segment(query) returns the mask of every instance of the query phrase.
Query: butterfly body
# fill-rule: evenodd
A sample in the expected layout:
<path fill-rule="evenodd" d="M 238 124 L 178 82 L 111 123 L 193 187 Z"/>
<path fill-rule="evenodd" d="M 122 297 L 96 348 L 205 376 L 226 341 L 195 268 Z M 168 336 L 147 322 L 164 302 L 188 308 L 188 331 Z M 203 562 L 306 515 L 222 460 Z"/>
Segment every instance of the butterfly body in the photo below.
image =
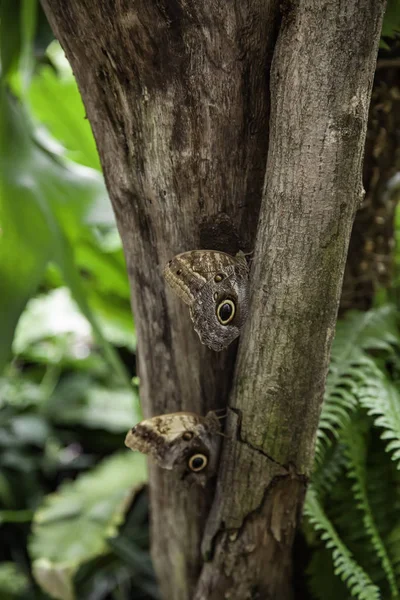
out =
<path fill-rule="evenodd" d="M 183 478 L 204 486 L 209 478 L 216 473 L 220 440 L 220 423 L 214 412 L 209 412 L 205 417 L 185 411 L 158 416 L 142 421 L 130 430 L 126 436 L 125 445 L 133 450 L 137 450 L 152 457 L 160 467 L 178 472 Z"/>
<path fill-rule="evenodd" d="M 216 351 L 220 351 L 226 348 L 232 341 L 238 337 L 247 315 L 248 309 L 248 283 L 249 269 L 245 256 L 240 252 L 234 257 L 226 253 L 210 250 L 195 250 L 175 256 L 166 266 L 164 270 L 164 275 L 167 282 L 177 295 L 189 306 L 191 319 L 202 343 Z"/>

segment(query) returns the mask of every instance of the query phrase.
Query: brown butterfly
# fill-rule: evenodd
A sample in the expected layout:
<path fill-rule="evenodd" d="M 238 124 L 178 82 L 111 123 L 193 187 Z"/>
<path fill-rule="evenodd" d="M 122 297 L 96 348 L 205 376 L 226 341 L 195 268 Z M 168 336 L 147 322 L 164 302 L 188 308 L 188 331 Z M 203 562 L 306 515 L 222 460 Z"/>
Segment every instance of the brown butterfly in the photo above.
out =
<path fill-rule="evenodd" d="M 216 473 L 221 435 L 221 428 L 219 419 L 214 411 L 210 411 L 205 417 L 189 412 L 180 412 L 157 416 L 141 421 L 128 432 L 124 444 L 131 449 L 139 451 L 152 457 L 160 467 L 178 472 L 182 478 L 200 485 L 204 487 L 208 479 Z"/>
<path fill-rule="evenodd" d="M 169 261 L 164 270 L 164 275 L 167 282 L 177 295 L 189 306 L 191 319 L 202 343 L 216 351 L 224 350 L 238 336 L 248 313 L 249 269 L 244 253 L 240 252 L 234 257 L 226 253 L 210 250 L 196 250 L 179 254 Z"/>

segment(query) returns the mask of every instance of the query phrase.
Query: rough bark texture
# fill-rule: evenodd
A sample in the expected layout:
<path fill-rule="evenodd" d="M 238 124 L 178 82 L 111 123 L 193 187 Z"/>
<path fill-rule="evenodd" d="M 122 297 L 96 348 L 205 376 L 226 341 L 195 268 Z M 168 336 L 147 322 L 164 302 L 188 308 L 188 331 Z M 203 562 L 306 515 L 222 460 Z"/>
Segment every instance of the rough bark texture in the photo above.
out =
<path fill-rule="evenodd" d="M 363 152 L 370 97 L 383 11 L 383 1 L 304 0 L 291 8 L 284 16 L 275 50 L 271 76 L 271 124 L 266 179 L 254 257 L 250 314 L 241 337 L 230 406 L 241 418 L 240 433 L 224 446 L 218 483 L 205 537 L 205 549 L 212 548 L 212 559 L 204 566 L 195 600 L 224 598 L 242 600 L 254 598 L 283 599 L 290 597 L 290 551 L 308 476 L 312 465 L 314 446 L 353 217 L 363 197 L 361 178 Z"/>
<path fill-rule="evenodd" d="M 138 364 L 141 381 L 141 398 L 146 416 L 189 409 L 201 413 L 226 405 L 236 348 L 217 355 L 201 345 L 192 327 L 187 310 L 165 286 L 160 269 L 175 253 L 198 248 L 213 248 L 235 253 L 239 248 L 247 252 L 253 249 L 263 184 L 268 140 L 269 69 L 277 28 L 277 2 L 273 0 L 239 0 L 235 2 L 156 0 L 44 0 L 43 5 L 50 22 L 73 67 L 92 127 L 123 242 L 132 292 L 132 299 L 138 338 Z M 153 468 L 151 478 L 153 557 L 165 599 L 189 599 L 201 566 L 200 541 L 212 490 L 187 489 L 170 473 Z"/>
<path fill-rule="evenodd" d="M 279 0 L 195 0 L 42 0 L 46 13 L 74 69 L 94 132 L 125 250 L 138 335 L 142 402 L 147 415 L 186 409 L 201 412 L 227 404 L 236 348 L 217 355 L 202 347 L 180 302 L 165 289 L 160 267 L 176 252 L 198 248 L 215 248 L 227 251 L 252 250 L 262 195 L 262 206 L 253 264 L 251 312 L 240 343 L 217 490 L 203 541 L 205 561 L 196 590 L 195 586 L 202 564 L 200 542 L 213 490 L 186 489 L 173 474 L 152 470 L 151 481 L 153 554 L 164 597 L 169 600 L 290 599 L 291 546 L 312 461 L 313 449 L 352 220 L 361 195 L 361 163 L 370 92 L 384 3 L 380 0 L 304 0 L 284 3 L 281 16 Z M 281 17 L 279 39 L 275 49 L 271 88 L 271 136 L 267 167 L 269 99 L 269 66 Z"/>

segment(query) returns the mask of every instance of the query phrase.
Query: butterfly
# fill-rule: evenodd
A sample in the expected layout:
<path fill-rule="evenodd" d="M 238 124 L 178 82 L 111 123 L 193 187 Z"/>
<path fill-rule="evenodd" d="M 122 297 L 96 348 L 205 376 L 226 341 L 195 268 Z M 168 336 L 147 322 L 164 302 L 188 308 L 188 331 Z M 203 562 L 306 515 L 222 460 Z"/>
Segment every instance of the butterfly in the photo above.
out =
<path fill-rule="evenodd" d="M 248 312 L 249 276 L 249 267 L 244 254 L 240 252 L 234 257 L 226 253 L 212 250 L 195 250 L 176 255 L 164 268 L 164 276 L 167 283 L 177 295 L 189 306 L 190 314 L 195 330 L 198 334 L 202 343 L 215 351 L 222 351 L 239 336 Z"/>
<path fill-rule="evenodd" d="M 216 473 L 221 435 L 220 419 L 213 410 L 203 416 L 190 412 L 179 412 L 157 416 L 142 421 L 133 427 L 127 434 L 124 444 L 131 449 L 139 451 L 150 456 L 162 468 L 177 471 L 183 479 L 196 483 L 204 487 L 208 479 Z"/>

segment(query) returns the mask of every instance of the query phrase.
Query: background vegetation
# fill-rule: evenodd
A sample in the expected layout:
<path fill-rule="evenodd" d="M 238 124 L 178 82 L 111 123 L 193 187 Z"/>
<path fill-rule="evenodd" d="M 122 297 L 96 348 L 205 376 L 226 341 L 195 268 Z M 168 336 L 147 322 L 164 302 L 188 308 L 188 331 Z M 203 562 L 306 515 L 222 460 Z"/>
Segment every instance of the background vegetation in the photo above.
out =
<path fill-rule="evenodd" d="M 136 338 L 129 303 L 129 291 L 121 245 L 104 184 L 93 138 L 71 70 L 51 32 L 40 7 L 32 0 L 0 0 L 0 12 L 0 418 L 0 599 L 48 598 L 73 599 L 149 599 L 158 597 L 148 550 L 148 511 L 144 457 L 125 450 L 123 442 L 127 429 L 141 418 L 135 369 Z M 347 312 L 338 325 L 318 437 L 314 478 L 306 500 L 304 526 L 296 547 L 298 597 L 328 600 L 355 597 L 364 600 L 399 598 L 400 592 L 400 339 L 397 299 L 399 276 L 396 270 L 389 290 L 378 290 L 374 307 L 366 312 Z M 399 30 L 400 12 L 398 0 L 389 2 L 381 46 L 388 48 Z M 396 237 L 400 235 L 400 217 L 396 217 Z M 396 245 L 395 256 L 398 265 L 400 253 Z"/>

